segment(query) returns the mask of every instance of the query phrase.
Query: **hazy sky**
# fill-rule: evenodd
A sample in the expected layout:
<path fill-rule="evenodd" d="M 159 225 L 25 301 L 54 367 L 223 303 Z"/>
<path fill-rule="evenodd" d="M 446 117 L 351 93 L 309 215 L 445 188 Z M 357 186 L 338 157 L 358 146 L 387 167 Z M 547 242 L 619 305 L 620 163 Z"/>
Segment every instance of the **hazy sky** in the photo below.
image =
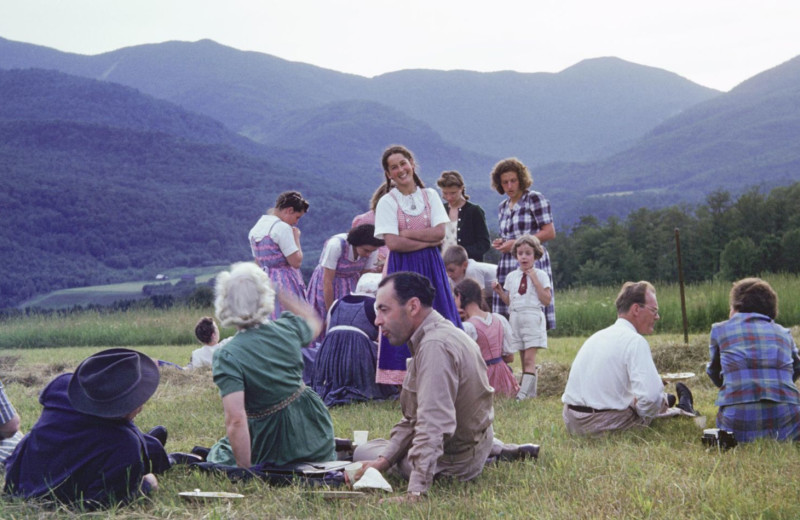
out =
<path fill-rule="evenodd" d="M 86 54 L 95 54 L 133 45 L 174 40 L 194 41 L 207 38 L 238 49 L 258 51 L 335 70 L 369 76 L 407 68 L 460 69 L 483 71 L 558 72 L 586 58 L 611 56 L 672 71 L 705 86 L 726 90 L 752 76 L 800 54 L 800 2 L 793 0 L 499 0 L 477 2 L 467 0 L 121 0 L 0 0 L 0 37 Z"/>

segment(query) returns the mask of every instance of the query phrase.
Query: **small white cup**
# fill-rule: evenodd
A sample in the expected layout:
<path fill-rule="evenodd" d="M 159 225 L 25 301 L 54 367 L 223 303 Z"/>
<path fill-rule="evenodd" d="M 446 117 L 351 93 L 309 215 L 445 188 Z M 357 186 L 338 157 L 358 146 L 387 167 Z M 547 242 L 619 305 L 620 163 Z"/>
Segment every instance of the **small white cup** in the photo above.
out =
<path fill-rule="evenodd" d="M 353 446 L 360 446 L 366 444 L 368 440 L 368 431 L 360 430 L 354 430 L 353 433 Z"/>
<path fill-rule="evenodd" d="M 355 482 L 355 475 L 363 466 L 361 462 L 354 462 L 344 467 L 344 471 L 346 475 L 348 484 L 349 483 L 351 487 Z"/>

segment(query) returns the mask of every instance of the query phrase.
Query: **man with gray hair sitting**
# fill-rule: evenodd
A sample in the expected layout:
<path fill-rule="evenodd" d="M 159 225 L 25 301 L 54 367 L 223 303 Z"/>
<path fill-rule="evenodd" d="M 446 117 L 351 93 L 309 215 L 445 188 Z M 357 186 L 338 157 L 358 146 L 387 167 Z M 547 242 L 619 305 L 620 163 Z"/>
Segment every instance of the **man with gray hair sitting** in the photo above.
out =
<path fill-rule="evenodd" d="M 664 384 L 655 366 L 647 340 L 642 336 L 652 334 L 656 321 L 660 318 L 655 289 L 648 281 L 625 282 L 616 300 L 617 320 L 613 325 L 594 334 L 582 345 L 572 365 L 565 390 L 562 397 L 564 422 L 570 434 L 591 434 L 648 425 L 660 413 L 666 412 L 676 401 L 675 396 L 664 393 Z M 678 408 L 694 416 L 692 393 L 683 383 L 676 383 Z"/>

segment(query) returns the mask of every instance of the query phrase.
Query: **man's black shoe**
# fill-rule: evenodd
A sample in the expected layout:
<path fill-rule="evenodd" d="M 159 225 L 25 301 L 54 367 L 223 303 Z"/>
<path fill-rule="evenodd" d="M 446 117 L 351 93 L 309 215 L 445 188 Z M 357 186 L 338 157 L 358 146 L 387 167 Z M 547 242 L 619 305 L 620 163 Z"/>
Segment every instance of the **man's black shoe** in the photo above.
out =
<path fill-rule="evenodd" d="M 191 451 L 191 453 L 198 456 L 202 458 L 203 461 L 205 461 L 210 451 L 210 449 L 206 447 L 200 446 L 194 446 Z"/>
<path fill-rule="evenodd" d="M 693 397 L 691 392 L 687 386 L 681 382 L 676 382 L 676 391 L 678 398 L 678 402 L 677 407 L 686 412 L 692 415 L 698 415 L 693 406 Z"/>
<path fill-rule="evenodd" d="M 516 448 L 502 449 L 497 458 L 500 460 L 509 461 L 526 459 L 530 458 L 534 459 L 538 459 L 540 447 L 539 445 L 531 444 L 522 444 Z"/>
<path fill-rule="evenodd" d="M 195 463 L 204 462 L 203 458 L 195 454 L 178 452 L 170 453 L 169 452 L 168 457 L 171 465 L 180 464 L 188 464 Z"/>
<path fill-rule="evenodd" d="M 355 448 L 353 448 L 352 439 L 342 438 L 335 438 L 335 451 L 351 451 Z"/>

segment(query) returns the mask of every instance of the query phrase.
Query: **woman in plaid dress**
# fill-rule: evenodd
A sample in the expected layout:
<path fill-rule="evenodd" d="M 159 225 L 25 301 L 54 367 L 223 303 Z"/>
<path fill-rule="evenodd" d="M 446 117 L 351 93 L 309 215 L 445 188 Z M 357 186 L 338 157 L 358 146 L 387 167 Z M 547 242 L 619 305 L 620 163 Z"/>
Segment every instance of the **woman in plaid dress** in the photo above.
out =
<path fill-rule="evenodd" d="M 497 269 L 497 281 L 502 286 L 508 273 L 518 268 L 518 262 L 511 253 L 515 240 L 524 234 L 530 234 L 538 238 L 542 244 L 554 238 L 556 234 L 549 201 L 540 193 L 529 189 L 533 183 L 532 178 L 526 166 L 516 158 L 510 158 L 497 162 L 491 174 L 492 186 L 499 194 L 509 197 L 500 204 L 498 209 L 500 230 L 500 237 L 494 240 L 493 247 L 502 253 Z M 535 262 L 535 267 L 546 272 L 551 280 L 551 294 L 554 287 L 549 254 L 544 247 L 544 256 Z M 554 293 L 549 304 L 545 308 L 545 314 L 548 330 L 556 327 Z M 508 316 L 508 308 L 496 293 L 493 296 L 493 312 Z"/>
<path fill-rule="evenodd" d="M 727 321 L 713 324 L 710 337 L 710 362 L 707 367 L 707 374 L 720 389 L 715 403 L 719 408 L 716 420 L 717 427 L 732 431 L 738 442 L 748 442 L 762 437 L 780 440 L 800 440 L 800 393 L 794 383 L 800 376 L 800 356 L 790 331 L 774 321 L 778 314 L 778 296 L 768 283 L 758 278 L 747 278 L 734 283 L 730 296 L 730 317 Z"/>

